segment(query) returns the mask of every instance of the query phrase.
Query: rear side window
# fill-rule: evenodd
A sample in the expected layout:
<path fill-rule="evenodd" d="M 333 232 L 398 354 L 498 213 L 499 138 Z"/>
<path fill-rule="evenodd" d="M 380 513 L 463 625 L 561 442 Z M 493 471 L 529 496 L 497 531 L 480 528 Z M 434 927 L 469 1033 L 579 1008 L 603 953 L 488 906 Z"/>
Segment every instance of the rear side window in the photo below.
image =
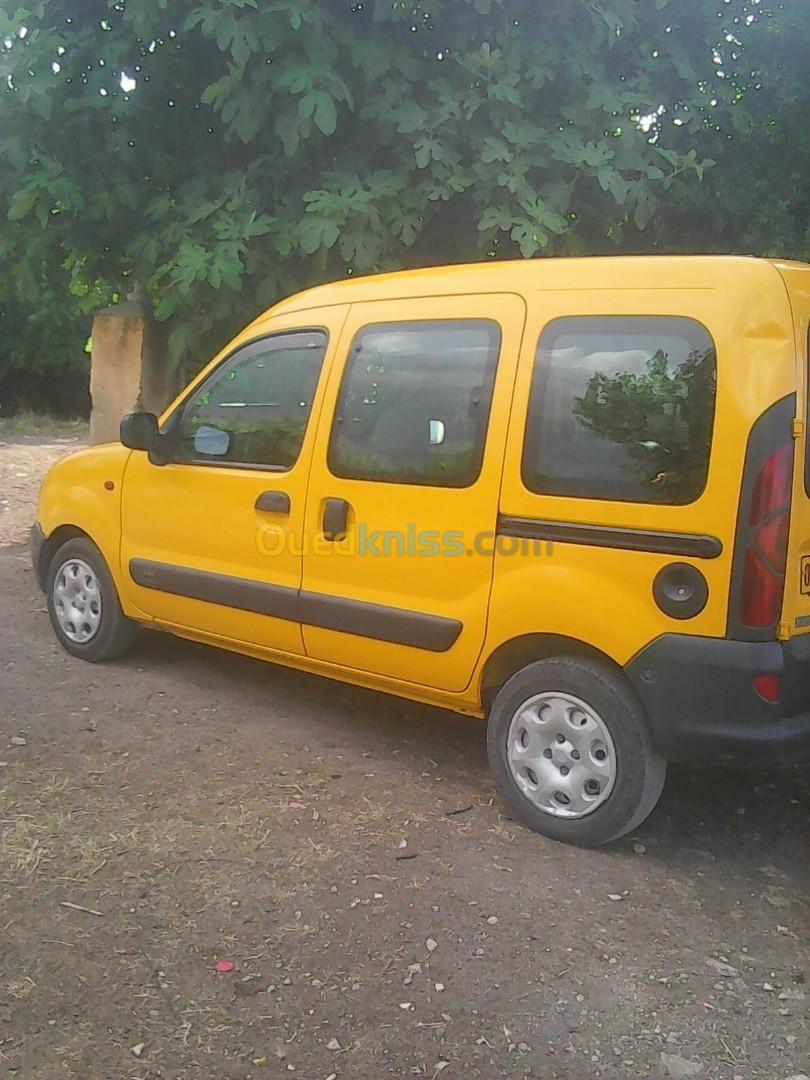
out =
<path fill-rule="evenodd" d="M 334 475 L 349 478 L 431 486 L 464 487 L 475 482 L 481 467 L 501 338 L 499 325 L 485 320 L 445 320 L 371 325 L 361 330 L 353 341 L 341 387 L 331 437 L 328 466 Z"/>
<path fill-rule="evenodd" d="M 709 331 L 692 319 L 677 317 L 602 316 L 561 318 L 550 323 L 541 335 L 536 355 L 523 460 L 524 485 L 537 493 L 640 503 L 685 504 L 695 501 L 705 488 L 709 464 L 716 392 L 716 351 Z"/>

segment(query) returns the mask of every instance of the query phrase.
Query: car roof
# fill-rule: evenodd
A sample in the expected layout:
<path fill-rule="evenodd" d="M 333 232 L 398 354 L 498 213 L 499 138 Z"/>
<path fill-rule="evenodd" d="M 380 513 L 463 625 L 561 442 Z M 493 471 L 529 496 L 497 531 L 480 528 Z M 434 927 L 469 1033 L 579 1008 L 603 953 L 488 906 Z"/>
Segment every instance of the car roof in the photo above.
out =
<path fill-rule="evenodd" d="M 674 255 L 643 255 L 507 260 L 428 267 L 360 277 L 351 277 L 314 287 L 283 300 L 260 318 L 262 322 L 269 316 L 327 306 L 372 300 L 399 299 L 439 295 L 567 290 L 571 289 L 730 288 L 758 283 L 762 287 L 770 280 L 776 287 L 779 267 L 810 267 L 805 264 L 755 258 L 750 256 Z"/>

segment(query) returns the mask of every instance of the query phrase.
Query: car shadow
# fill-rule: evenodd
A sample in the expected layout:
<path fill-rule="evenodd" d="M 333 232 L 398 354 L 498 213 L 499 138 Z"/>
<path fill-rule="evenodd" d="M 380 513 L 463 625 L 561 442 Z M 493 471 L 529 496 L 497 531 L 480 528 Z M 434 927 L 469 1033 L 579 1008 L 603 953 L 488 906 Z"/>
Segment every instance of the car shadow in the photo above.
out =
<path fill-rule="evenodd" d="M 204 693 L 227 695 L 226 706 L 236 694 L 239 705 L 235 725 L 266 722 L 265 706 L 280 715 L 306 712 L 309 723 L 316 725 L 324 745 L 340 746 L 344 751 L 385 756 L 396 750 L 399 762 L 418 776 L 428 763 L 440 764 L 443 776 L 456 788 L 469 793 L 469 801 L 484 802 L 494 794 L 488 771 L 484 722 L 449 711 L 160 634 L 143 633 L 127 665 L 162 669 L 164 673 L 194 684 Z M 696 857 L 720 864 L 731 858 L 737 870 L 749 863 L 752 872 L 765 863 L 779 867 L 779 872 L 810 893 L 810 762 L 795 764 L 742 768 L 671 764 L 662 798 L 650 818 L 631 836 L 606 849 L 622 853 L 641 841 L 652 858 L 665 860 L 670 867 L 693 867 Z M 496 800 L 494 813 L 507 814 Z"/>

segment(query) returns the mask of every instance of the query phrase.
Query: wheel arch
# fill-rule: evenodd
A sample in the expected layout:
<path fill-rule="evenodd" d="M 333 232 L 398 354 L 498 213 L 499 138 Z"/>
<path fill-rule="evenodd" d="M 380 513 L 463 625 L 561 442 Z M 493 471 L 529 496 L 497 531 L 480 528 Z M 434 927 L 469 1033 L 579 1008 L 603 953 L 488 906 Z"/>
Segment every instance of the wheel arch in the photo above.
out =
<path fill-rule="evenodd" d="M 492 702 L 500 687 L 522 668 L 533 662 L 555 656 L 579 656 L 600 662 L 626 679 L 622 667 L 608 655 L 585 641 L 564 635 L 548 633 L 530 633 L 513 638 L 499 645 L 488 657 L 484 663 L 479 681 L 479 699 L 484 710 L 488 714 Z"/>
<path fill-rule="evenodd" d="M 94 543 L 93 538 L 84 530 L 72 524 L 64 524 L 56 528 L 49 536 L 44 539 L 38 554 L 35 570 L 38 583 L 42 591 L 46 590 L 48 572 L 51 563 L 59 548 L 71 539 L 82 538 L 87 539 Z"/>

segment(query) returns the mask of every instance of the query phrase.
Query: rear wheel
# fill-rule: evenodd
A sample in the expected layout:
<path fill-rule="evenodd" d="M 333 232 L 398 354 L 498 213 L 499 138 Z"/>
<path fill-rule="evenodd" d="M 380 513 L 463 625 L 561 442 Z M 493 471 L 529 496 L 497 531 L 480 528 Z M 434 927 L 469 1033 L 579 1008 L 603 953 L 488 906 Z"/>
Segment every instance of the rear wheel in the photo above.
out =
<path fill-rule="evenodd" d="M 89 539 L 77 538 L 68 541 L 57 550 L 50 563 L 47 579 L 47 596 L 49 616 L 57 638 L 68 653 L 90 662 L 109 660 L 121 656 L 130 648 L 137 628 L 123 613 L 112 577 L 100 551 Z"/>
<path fill-rule="evenodd" d="M 493 703 L 488 723 L 488 749 L 490 764 L 498 790 L 516 817 L 530 828 L 557 840 L 588 847 L 610 842 L 635 828 L 649 815 L 660 797 L 666 774 L 666 763 L 653 746 L 642 709 L 629 688 L 605 665 L 575 656 L 540 660 L 519 671 L 501 689 Z"/>

